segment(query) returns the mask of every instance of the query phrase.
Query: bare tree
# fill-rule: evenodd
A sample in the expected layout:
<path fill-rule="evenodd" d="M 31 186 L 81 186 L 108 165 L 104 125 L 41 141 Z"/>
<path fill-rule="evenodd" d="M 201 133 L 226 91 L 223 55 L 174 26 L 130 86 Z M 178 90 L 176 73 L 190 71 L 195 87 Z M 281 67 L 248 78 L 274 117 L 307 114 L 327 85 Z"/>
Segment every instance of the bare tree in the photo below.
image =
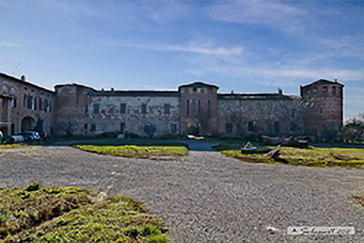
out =
<path fill-rule="evenodd" d="M 59 122 L 59 129 L 65 132 L 66 134 L 66 136 L 72 137 L 75 130 L 77 130 L 77 122 L 74 120 L 69 120 L 67 121 Z"/>
<path fill-rule="evenodd" d="M 225 115 L 229 121 L 233 124 L 233 126 L 235 129 L 235 133 L 237 137 L 242 138 L 246 136 L 244 135 L 247 135 L 249 121 L 251 121 L 252 117 L 251 112 L 246 110 L 241 107 L 237 109 L 232 110 L 230 109 L 226 111 L 225 110 Z"/>
<path fill-rule="evenodd" d="M 359 114 L 358 118 L 352 118 L 348 120 L 344 128 L 344 133 L 345 139 L 349 141 L 354 142 L 361 140 L 364 134 L 364 111 L 363 113 L 359 113 Z"/>
<path fill-rule="evenodd" d="M 300 97 L 292 97 L 292 100 L 279 107 L 279 109 L 275 109 L 275 113 L 278 118 L 288 126 L 291 133 L 295 135 L 302 134 L 308 134 L 312 132 L 312 128 L 310 126 L 307 121 L 312 118 L 313 114 L 317 113 L 318 107 L 320 106 L 320 102 L 315 101 L 312 99 L 303 99 Z"/>

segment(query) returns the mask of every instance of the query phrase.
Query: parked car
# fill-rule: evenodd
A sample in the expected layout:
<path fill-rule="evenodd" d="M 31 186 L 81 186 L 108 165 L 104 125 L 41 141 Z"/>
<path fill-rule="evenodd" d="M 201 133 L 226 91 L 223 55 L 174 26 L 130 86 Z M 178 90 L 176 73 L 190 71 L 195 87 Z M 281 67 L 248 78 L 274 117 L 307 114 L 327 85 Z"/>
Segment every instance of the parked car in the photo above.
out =
<path fill-rule="evenodd" d="M 44 132 L 40 132 L 39 134 L 42 140 L 44 141 L 48 141 L 50 139 L 50 135 L 46 132 L 42 131 Z"/>
<path fill-rule="evenodd" d="M 39 134 L 38 132 L 32 131 L 24 131 L 20 133 L 17 135 L 21 135 L 23 136 L 25 141 L 29 142 L 36 141 L 41 141 L 42 139 Z"/>

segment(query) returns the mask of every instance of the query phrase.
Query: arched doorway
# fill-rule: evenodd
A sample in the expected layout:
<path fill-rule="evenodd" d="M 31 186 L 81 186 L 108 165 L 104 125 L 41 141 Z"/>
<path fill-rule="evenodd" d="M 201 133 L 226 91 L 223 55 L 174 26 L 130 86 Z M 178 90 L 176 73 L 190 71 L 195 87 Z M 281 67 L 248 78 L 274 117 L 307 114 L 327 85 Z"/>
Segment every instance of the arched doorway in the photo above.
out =
<path fill-rule="evenodd" d="M 189 121 L 187 124 L 187 133 L 188 135 L 192 135 L 196 136 L 200 135 L 200 124 L 197 122 L 193 121 Z"/>
<path fill-rule="evenodd" d="M 23 119 L 21 123 L 21 129 L 22 131 L 26 131 L 33 130 L 33 129 L 35 125 L 35 121 L 32 117 L 28 116 L 24 118 Z"/>

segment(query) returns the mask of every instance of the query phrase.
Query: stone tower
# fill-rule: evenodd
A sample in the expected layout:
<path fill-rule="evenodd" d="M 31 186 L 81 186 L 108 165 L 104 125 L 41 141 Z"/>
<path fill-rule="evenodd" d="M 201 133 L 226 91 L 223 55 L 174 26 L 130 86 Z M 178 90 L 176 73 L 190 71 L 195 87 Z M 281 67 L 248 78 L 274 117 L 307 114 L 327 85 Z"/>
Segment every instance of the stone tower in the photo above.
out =
<path fill-rule="evenodd" d="M 333 131 L 338 131 L 343 125 L 343 89 L 344 85 L 340 83 L 339 84 L 335 78 L 335 82 L 322 79 L 305 86 L 300 86 L 300 91 L 301 97 L 313 105 L 311 107 L 305 110 L 304 119 L 306 129 L 306 133 L 317 136 L 315 138 L 324 138 L 328 132 Z"/>
<path fill-rule="evenodd" d="M 218 129 L 217 122 L 218 124 L 217 109 L 217 91 L 219 88 L 218 86 L 206 84 L 201 82 L 196 82 L 191 84 L 179 86 L 180 100 L 180 134 L 188 134 L 188 128 L 192 126 L 199 128 L 199 134 L 204 135 L 212 135 L 213 131 L 217 131 Z"/>

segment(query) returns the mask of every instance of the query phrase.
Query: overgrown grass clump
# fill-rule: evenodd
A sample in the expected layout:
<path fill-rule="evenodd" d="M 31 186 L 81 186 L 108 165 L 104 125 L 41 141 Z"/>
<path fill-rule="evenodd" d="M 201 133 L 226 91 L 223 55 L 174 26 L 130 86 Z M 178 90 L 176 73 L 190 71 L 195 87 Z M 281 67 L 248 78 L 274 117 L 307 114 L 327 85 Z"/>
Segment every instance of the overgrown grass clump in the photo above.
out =
<path fill-rule="evenodd" d="M 25 189 L 8 189 L 0 190 L 0 198 L 2 198 L 0 205 L 0 241 L 9 242 L 109 242 L 168 242 L 168 238 L 166 235 L 167 230 L 160 219 L 154 218 L 146 213 L 146 209 L 140 202 L 130 198 L 122 196 L 110 198 L 95 203 L 91 202 L 95 195 L 91 189 L 67 187 L 60 187 L 42 188 L 38 184 L 34 184 Z"/>
<path fill-rule="evenodd" d="M 288 147 L 282 147 L 281 150 L 280 161 L 292 165 L 301 165 L 305 166 L 328 167 L 359 167 L 364 166 L 364 149 L 346 148 L 323 148 L 309 147 L 308 149 L 304 149 Z M 257 163 L 279 163 L 263 154 L 243 154 L 240 152 L 241 146 L 237 145 L 225 145 L 214 147 L 217 151 L 226 156 L 231 158 L 235 158 L 243 161 Z M 275 147 L 267 147 L 271 149 Z"/>
<path fill-rule="evenodd" d="M 364 193 L 363 195 L 358 195 L 352 197 L 360 204 L 364 207 Z"/>
<path fill-rule="evenodd" d="M 178 157 L 186 155 L 188 151 L 186 147 L 181 145 L 177 146 L 147 146 L 125 145 L 75 145 L 73 146 L 89 152 L 93 152 L 106 155 L 119 156 L 128 157 L 149 158 L 155 156 L 169 156 Z"/>
<path fill-rule="evenodd" d="M 22 147 L 27 145 L 19 144 L 0 144 L 0 150 L 3 149 L 8 149 Z"/>

